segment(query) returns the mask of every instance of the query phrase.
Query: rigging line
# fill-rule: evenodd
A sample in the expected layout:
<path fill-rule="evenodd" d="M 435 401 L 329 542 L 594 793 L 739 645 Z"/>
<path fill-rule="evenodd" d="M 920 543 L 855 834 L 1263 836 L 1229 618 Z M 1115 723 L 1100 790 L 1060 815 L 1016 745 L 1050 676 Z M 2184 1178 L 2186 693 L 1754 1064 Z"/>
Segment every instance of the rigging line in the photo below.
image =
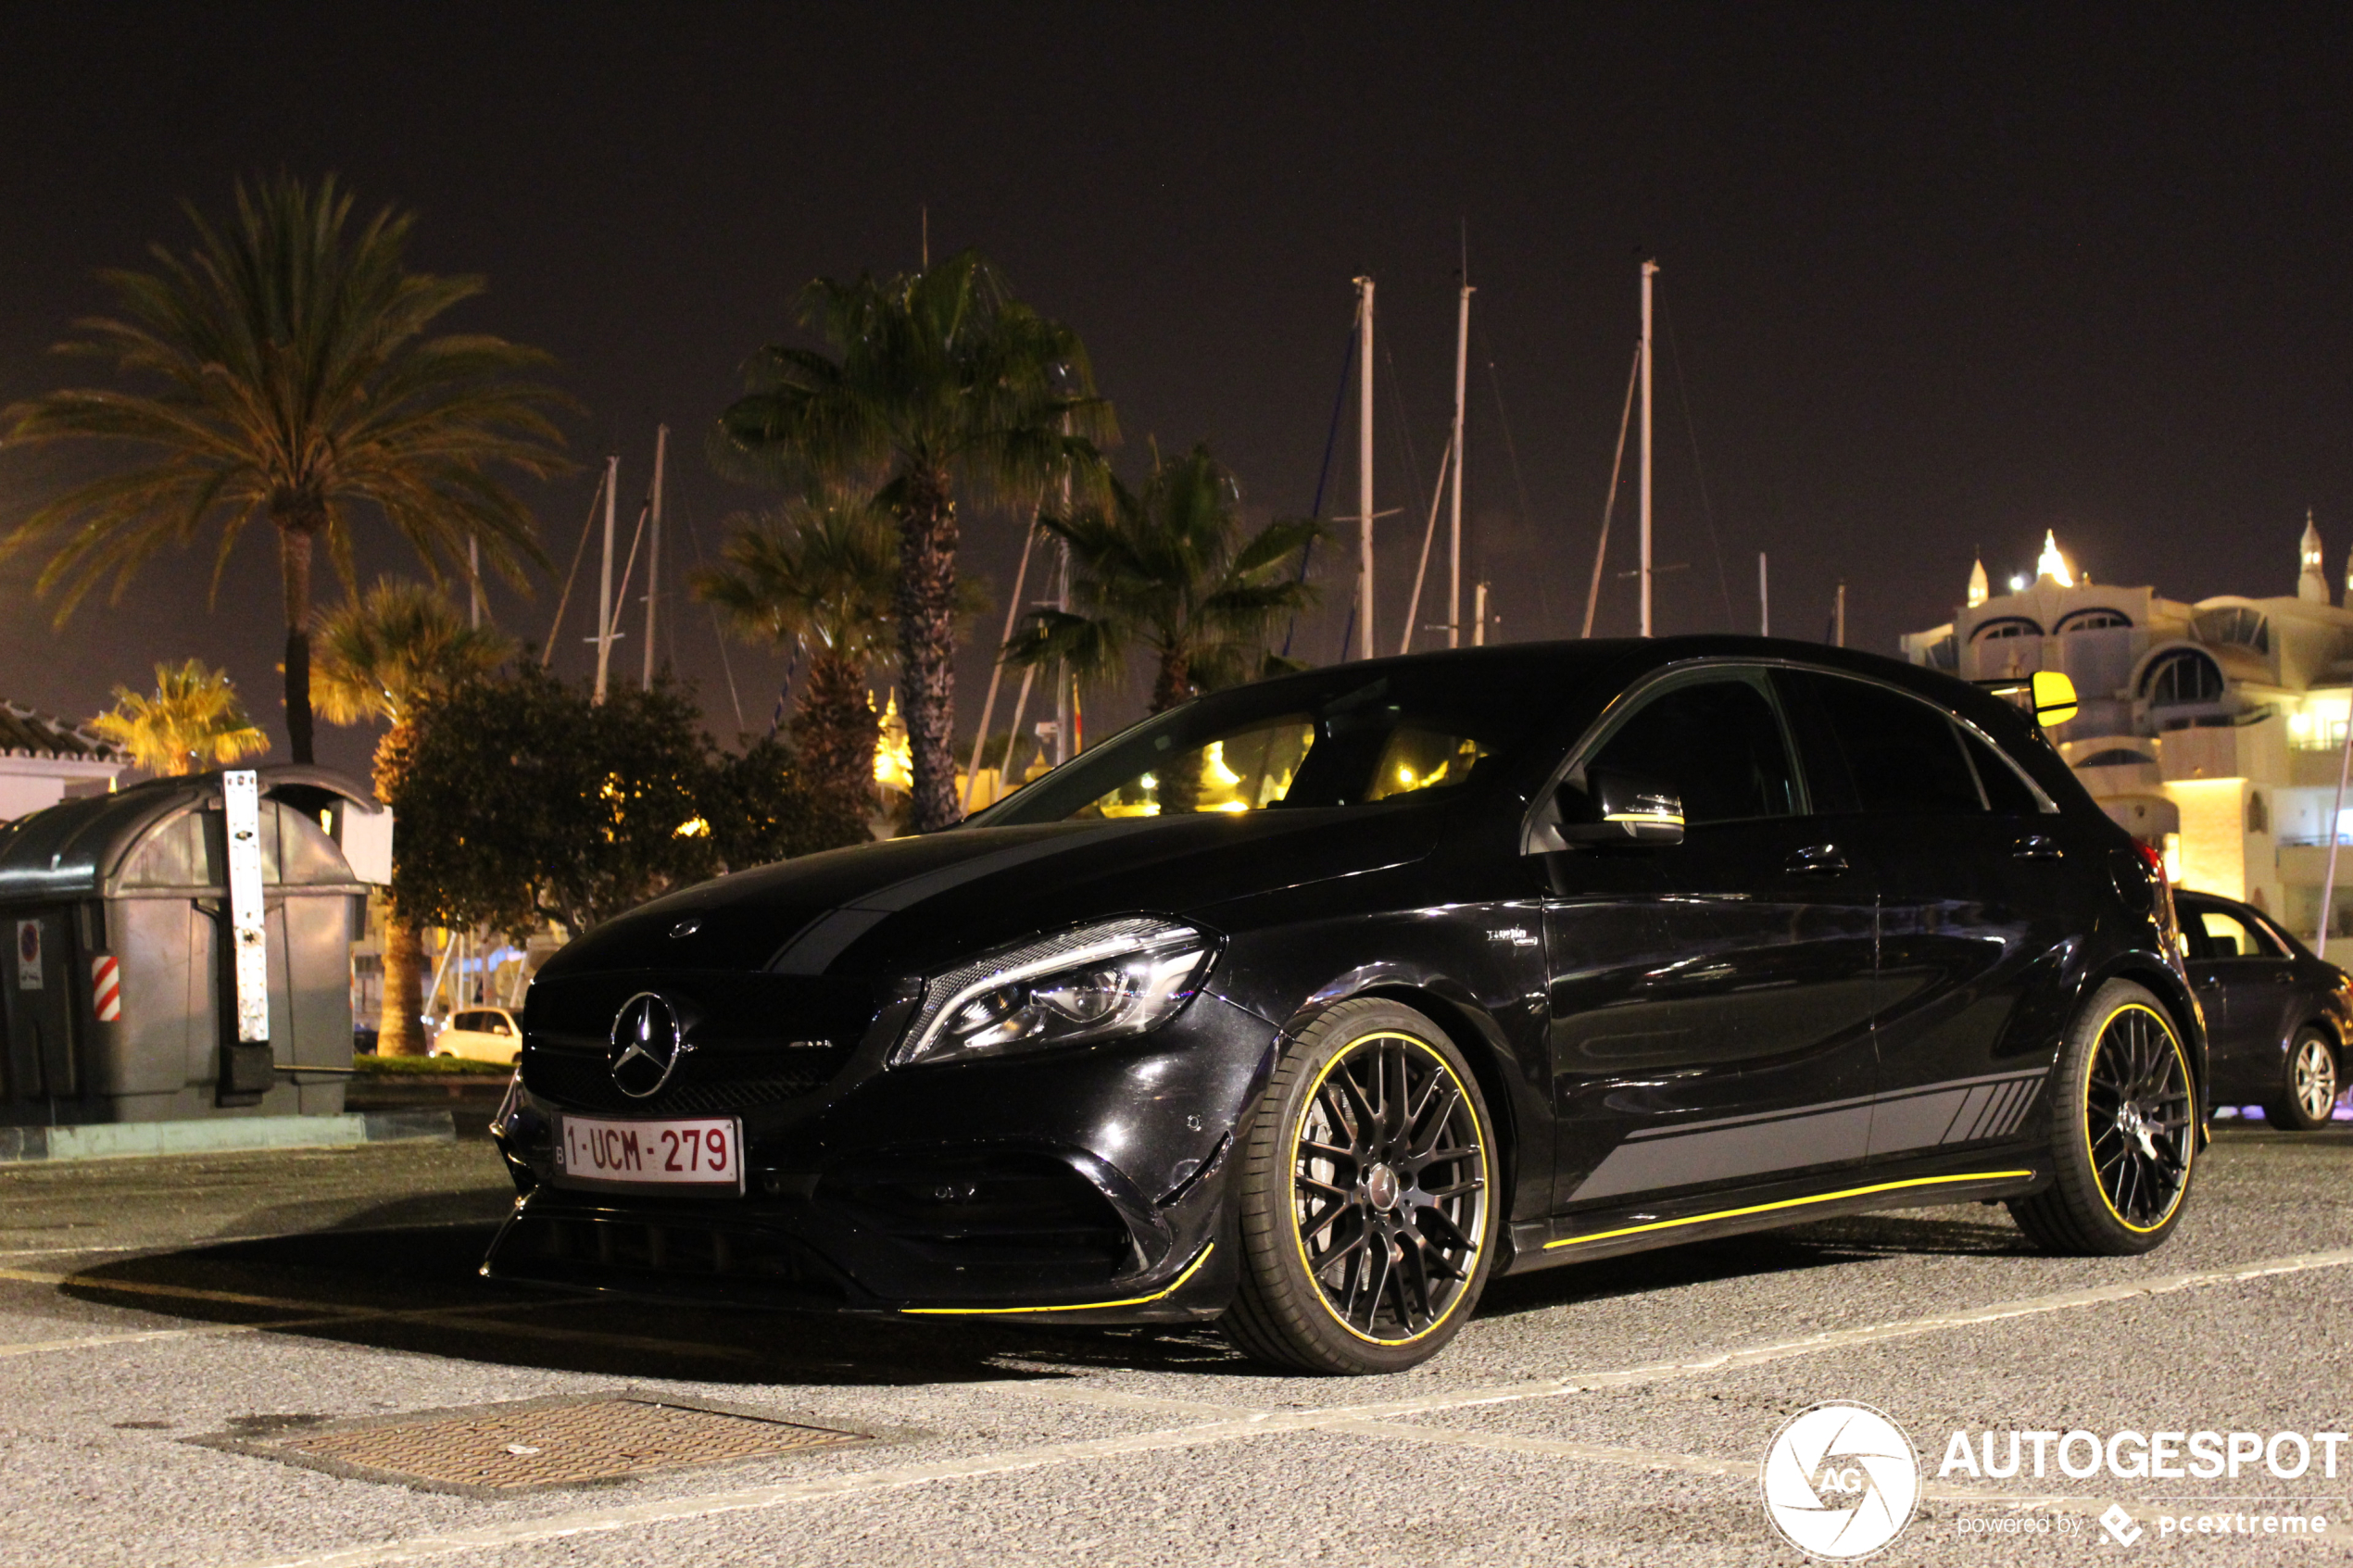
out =
<path fill-rule="evenodd" d="M 1630 416 L 1641 370 L 1642 349 L 1639 341 L 1634 352 L 1600 531 L 1580 637 L 1591 638 L 1596 610 L 1615 501 L 1622 471 L 1622 462 L 1630 422 Z"/>
<path fill-rule="evenodd" d="M 1026 571 L 1038 541 L 1044 531 L 1034 519 L 1043 508 L 1045 490 L 1043 485 L 1028 528 L 1025 531 L 1023 550 L 1007 608 L 1004 633 L 993 656 L 990 676 L 963 795 L 962 814 L 970 816 L 982 757 L 1005 664 L 1006 650 L 1023 608 Z"/>
<path fill-rule="evenodd" d="M 602 499 L 608 470 L 601 472 L 591 498 L 588 514 L 567 581 L 557 608 L 547 644 L 543 648 L 540 663 L 542 670 L 547 669 L 588 539 L 594 527 L 598 507 Z"/>
<path fill-rule="evenodd" d="M 746 727 L 725 637 L 721 628 L 715 604 L 707 604 L 715 640 L 718 646 L 733 708 L 736 718 L 738 735 L 745 732 Z M 698 530 L 691 506 L 682 497 L 681 512 L 686 521 L 698 571 L 705 568 L 706 558 L 700 546 Z"/>
<path fill-rule="evenodd" d="M 1421 486 L 1417 458 L 1411 436 L 1410 425 L 1399 389 L 1399 378 L 1393 359 L 1393 333 L 1379 340 L 1387 369 L 1393 420 L 1397 426 L 1406 457 L 1412 493 L 1417 494 Z"/>
<path fill-rule="evenodd" d="M 641 504 L 641 511 L 634 531 L 629 552 L 625 559 L 623 574 L 615 595 L 614 622 L 610 632 L 612 641 L 622 640 L 624 634 L 618 629 L 623 607 L 627 603 L 627 590 L 633 575 L 639 546 L 643 541 L 650 508 L 650 499 Z"/>
<path fill-rule="evenodd" d="M 1679 402 L 1684 411 L 1703 508 L 1719 580 L 1719 589 L 1727 617 L 1727 630 L 1737 631 L 1738 625 L 1730 596 L 1729 581 L 1697 440 L 1695 423 L 1689 399 L 1687 380 L 1682 370 L 1671 318 L 1662 301 L 1659 311 L 1670 349 L 1670 358 L 1675 370 Z"/>
<path fill-rule="evenodd" d="M 1342 370 L 1327 430 L 1327 436 L 1309 516 L 1313 520 L 1321 520 L 1326 485 L 1330 473 L 1338 433 L 1361 332 L 1353 325 L 1348 336 Z M 1302 583 L 1306 580 L 1315 543 L 1312 537 L 1302 549 L 1297 581 Z M 1298 618 L 1294 609 L 1287 625 L 1281 657 L 1289 658 Z"/>
<path fill-rule="evenodd" d="M 1454 438 L 1451 433 L 1442 453 L 1412 593 L 1410 598 L 1399 651 L 1401 656 L 1409 652 L 1433 543 L 1436 524 L 1451 465 L 1454 460 Z"/>
<path fill-rule="evenodd" d="M 1535 521 L 1533 508 L 1516 449 L 1516 442 L 1501 394 L 1499 374 L 1491 343 L 1484 332 L 1483 324 L 1475 324 L 1474 329 L 1478 333 L 1491 384 L 1491 393 L 1496 408 L 1499 424 L 1522 508 L 1521 518 L 1532 531 Z M 1541 571 L 1532 574 L 1545 622 L 1550 625 L 1549 596 L 1544 586 L 1546 574 Z"/>

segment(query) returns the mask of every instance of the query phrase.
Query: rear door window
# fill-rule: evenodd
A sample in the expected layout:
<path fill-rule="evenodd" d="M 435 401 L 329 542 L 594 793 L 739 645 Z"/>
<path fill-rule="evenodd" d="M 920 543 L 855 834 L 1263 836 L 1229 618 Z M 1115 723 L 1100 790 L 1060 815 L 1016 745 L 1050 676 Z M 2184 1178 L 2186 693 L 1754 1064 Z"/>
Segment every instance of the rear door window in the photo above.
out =
<path fill-rule="evenodd" d="M 2004 815 L 2032 815 L 2042 811 L 2042 801 L 2018 771 L 1981 737 L 1964 729 L 1960 734 L 1990 809 Z"/>
<path fill-rule="evenodd" d="M 1877 813 L 1982 813 L 1988 808 L 1957 725 L 1941 709 L 1906 694 L 1866 682 L 1831 676 L 1817 676 L 1812 684 L 1821 710 L 1843 757 L 1855 796 L 1862 810 Z"/>

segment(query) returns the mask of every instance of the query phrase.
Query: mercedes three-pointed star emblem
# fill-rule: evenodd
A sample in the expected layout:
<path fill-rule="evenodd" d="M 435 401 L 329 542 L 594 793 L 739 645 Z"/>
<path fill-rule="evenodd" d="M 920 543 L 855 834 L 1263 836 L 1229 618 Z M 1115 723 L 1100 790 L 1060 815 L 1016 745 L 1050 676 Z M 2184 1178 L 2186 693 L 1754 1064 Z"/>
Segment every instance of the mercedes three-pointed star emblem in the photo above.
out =
<path fill-rule="evenodd" d="M 661 1090 L 687 1048 L 676 1010 L 663 997 L 648 991 L 631 997 L 616 1013 L 611 1032 L 609 1068 L 616 1086 L 633 1098 L 645 1098 Z"/>

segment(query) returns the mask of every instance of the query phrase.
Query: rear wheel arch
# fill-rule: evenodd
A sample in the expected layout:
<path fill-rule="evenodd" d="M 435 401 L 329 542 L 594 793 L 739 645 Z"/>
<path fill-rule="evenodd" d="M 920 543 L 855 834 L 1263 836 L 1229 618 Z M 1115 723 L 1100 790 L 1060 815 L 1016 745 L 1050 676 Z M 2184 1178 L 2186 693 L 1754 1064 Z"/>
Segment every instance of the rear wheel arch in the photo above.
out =
<path fill-rule="evenodd" d="M 2087 1003 L 2108 980 L 2126 979 L 2147 989 L 2163 1006 L 2176 1030 L 2185 1042 L 2196 1035 L 2202 1048 L 2189 1053 L 2190 1066 L 2202 1103 L 2210 1098 L 2211 1063 L 2203 1028 L 2194 1030 L 2192 1022 L 2199 1016 L 2188 988 L 2170 967 L 2145 955 L 2131 955 L 2085 978 L 2078 1006 Z"/>

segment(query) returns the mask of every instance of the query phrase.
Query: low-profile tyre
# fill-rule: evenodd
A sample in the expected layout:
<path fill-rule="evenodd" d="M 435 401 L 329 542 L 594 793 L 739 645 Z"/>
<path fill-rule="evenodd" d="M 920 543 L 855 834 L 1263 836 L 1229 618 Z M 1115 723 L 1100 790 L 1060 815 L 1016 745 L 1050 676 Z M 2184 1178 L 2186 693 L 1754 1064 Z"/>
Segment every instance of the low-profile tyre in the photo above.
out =
<path fill-rule="evenodd" d="M 1229 1338 L 1244 1352 L 1277 1366 L 1317 1374 L 1352 1374 L 1399 1372 L 1425 1361 L 1448 1343 L 1473 1311 L 1491 1266 L 1497 1235 L 1497 1166 L 1491 1118 L 1466 1060 L 1432 1020 L 1395 1001 L 1366 997 L 1337 1005 L 1304 1029 L 1284 1055 L 1246 1126 L 1235 1186 L 1242 1265 L 1238 1295 L 1222 1321 Z"/>
<path fill-rule="evenodd" d="M 2052 1077 L 2049 1152 L 2054 1181 L 2045 1191 L 2007 1205 L 2021 1230 L 2045 1251 L 2079 1255 L 2126 1255 L 2145 1252 L 2161 1244 L 2178 1222 L 2190 1186 L 2199 1131 L 2188 1055 L 2172 1019 L 2150 991 L 2119 979 L 2102 985 L 2069 1027 Z"/>
<path fill-rule="evenodd" d="M 2329 1125 L 2342 1086 L 2335 1051 L 2322 1032 L 2308 1026 L 2296 1033 L 2283 1061 L 2280 1081 L 2263 1103 L 2267 1121 L 2273 1127 L 2308 1131 Z"/>

